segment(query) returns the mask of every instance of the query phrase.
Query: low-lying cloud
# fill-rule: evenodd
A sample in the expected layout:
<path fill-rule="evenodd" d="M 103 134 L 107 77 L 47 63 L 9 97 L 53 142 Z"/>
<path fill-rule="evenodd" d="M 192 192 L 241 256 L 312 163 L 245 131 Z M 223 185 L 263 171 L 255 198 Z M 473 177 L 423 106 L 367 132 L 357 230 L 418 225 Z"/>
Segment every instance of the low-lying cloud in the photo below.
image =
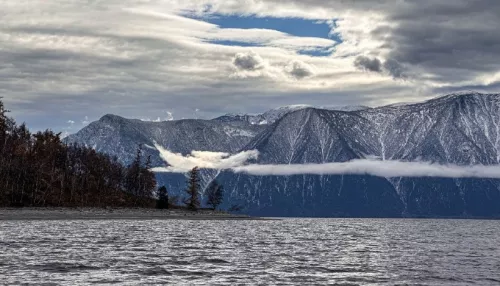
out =
<path fill-rule="evenodd" d="M 303 175 L 369 175 L 388 178 L 395 177 L 431 177 L 454 178 L 500 178 L 500 166 L 496 165 L 487 166 L 481 165 L 468 166 L 446 165 L 442 165 L 425 162 L 380 161 L 364 159 L 338 163 L 308 164 L 276 165 L 250 165 L 237 167 L 232 169 L 235 172 L 263 176 L 267 175 L 280 176 Z"/>
<path fill-rule="evenodd" d="M 185 173 L 196 167 L 203 169 L 219 169 L 219 170 L 236 168 L 242 166 L 251 159 L 257 159 L 259 152 L 255 150 L 251 150 L 232 155 L 228 153 L 204 151 L 192 151 L 191 154 L 185 156 L 181 154 L 171 152 L 156 144 L 155 147 L 160 153 L 160 157 L 169 165 L 166 167 L 158 167 L 153 169 L 154 172 Z"/>
<path fill-rule="evenodd" d="M 155 144 L 162 158 L 167 163 L 169 167 L 159 167 L 152 170 L 156 172 L 185 173 L 195 167 L 206 169 L 228 170 L 237 173 L 244 173 L 249 175 L 264 176 L 320 175 L 369 175 L 388 178 L 401 177 L 430 177 L 453 178 L 483 178 L 500 179 L 500 165 L 475 165 L 471 166 L 443 165 L 426 162 L 385 161 L 368 159 L 362 159 L 345 162 L 314 164 L 293 164 L 271 165 L 248 164 L 249 160 L 257 159 L 259 155 L 258 150 L 250 150 L 231 155 L 227 153 L 200 151 L 193 151 L 187 156 L 169 151 Z"/>

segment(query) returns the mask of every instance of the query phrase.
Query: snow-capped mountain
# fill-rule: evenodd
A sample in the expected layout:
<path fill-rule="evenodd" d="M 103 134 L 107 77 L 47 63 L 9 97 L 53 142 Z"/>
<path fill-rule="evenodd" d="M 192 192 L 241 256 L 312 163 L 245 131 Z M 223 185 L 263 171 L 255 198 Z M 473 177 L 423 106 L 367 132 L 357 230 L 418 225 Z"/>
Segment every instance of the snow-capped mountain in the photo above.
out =
<path fill-rule="evenodd" d="M 152 140 L 175 152 L 188 153 L 193 150 L 236 152 L 242 150 L 258 150 L 260 155 L 255 164 L 288 164 L 342 162 L 360 158 L 378 157 L 384 160 L 426 161 L 444 164 L 471 165 L 482 164 L 500 164 L 500 94 L 459 93 L 415 104 L 395 105 L 376 108 L 360 108 L 346 111 L 314 108 L 305 106 L 272 110 L 260 121 L 252 121 L 247 117 L 225 116 L 210 120 L 192 120 L 157 123 L 143 123 L 112 116 L 107 116 L 70 137 L 70 141 L 84 143 L 104 152 L 117 155 L 126 162 L 132 158 L 137 143 L 152 144 Z M 214 172 L 207 173 L 206 181 L 215 177 L 225 185 L 228 204 L 238 203 L 245 207 L 247 213 L 258 215 L 323 216 L 500 216 L 500 180 L 484 179 L 404 178 L 382 178 L 365 175 L 300 175 L 284 177 L 270 176 L 253 176 L 225 171 L 218 174 Z M 180 188 L 180 182 L 170 188 Z"/>
<path fill-rule="evenodd" d="M 291 112 L 314 107 L 310 105 L 301 104 L 297 105 L 290 105 L 284 106 L 269 110 L 261 114 L 252 115 L 250 114 L 229 114 L 213 119 L 220 121 L 245 121 L 251 124 L 263 125 L 272 124 L 285 115 Z M 317 108 L 322 109 L 342 111 L 357 111 L 362 110 L 369 109 L 369 107 L 363 106 L 323 106 Z"/>
<path fill-rule="evenodd" d="M 135 153 L 139 144 L 143 145 L 147 154 L 152 156 L 153 164 L 158 165 L 164 164 L 163 160 L 159 157 L 158 152 L 153 146 L 157 143 L 167 149 L 177 153 L 188 154 L 193 150 L 207 150 L 219 152 L 236 152 L 244 146 L 262 130 L 264 126 L 253 125 L 243 121 L 220 122 L 212 120 L 198 120 L 190 119 L 186 120 L 153 122 L 130 119 L 108 114 L 97 121 L 93 122 L 78 132 L 65 138 L 66 142 L 70 143 L 74 142 L 91 147 L 98 151 L 116 156 L 121 161 L 126 164 L 130 163 L 135 157 Z"/>

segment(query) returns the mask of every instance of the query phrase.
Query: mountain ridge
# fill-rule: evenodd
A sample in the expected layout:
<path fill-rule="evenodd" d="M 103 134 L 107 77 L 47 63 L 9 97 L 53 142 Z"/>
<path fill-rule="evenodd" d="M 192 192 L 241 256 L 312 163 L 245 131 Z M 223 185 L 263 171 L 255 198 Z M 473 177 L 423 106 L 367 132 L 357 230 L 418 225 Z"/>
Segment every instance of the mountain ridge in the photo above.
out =
<path fill-rule="evenodd" d="M 253 124 L 247 120 L 191 120 L 163 122 L 153 127 L 140 124 L 136 121 L 108 116 L 98 124 L 97 132 L 73 137 L 68 141 L 88 144 L 97 138 L 98 146 L 114 146 L 106 149 L 107 153 L 122 155 L 140 142 L 154 139 L 154 133 L 145 132 L 149 128 L 162 128 L 165 138 L 156 142 L 173 152 L 186 154 L 193 150 L 212 151 L 233 153 L 256 149 L 262 154 L 253 164 L 291 164 L 340 162 L 377 156 L 383 160 L 424 161 L 442 164 L 473 165 L 479 164 L 490 165 L 500 163 L 500 94 L 456 93 L 417 103 L 394 106 L 387 106 L 349 111 L 330 110 L 311 107 L 302 107 L 283 114 L 271 124 Z M 486 179 L 400 178 L 376 178 L 365 175 L 324 176 L 312 175 L 290 176 L 252 176 L 224 171 L 205 171 L 204 184 L 216 179 L 222 182 L 228 191 L 227 198 L 229 202 L 245 205 L 247 213 L 259 215 L 311 216 L 463 216 L 479 215 L 490 216 L 500 215 L 500 180 Z M 170 185 L 170 189 L 180 189 L 183 178 L 182 174 L 173 175 L 161 174 L 162 181 Z M 165 164 L 154 150 L 149 150 L 156 158 L 154 162 L 161 165 Z M 116 127 L 109 129 L 109 124 L 125 124 L 117 134 Z M 205 136 L 196 136 L 201 132 Z"/>

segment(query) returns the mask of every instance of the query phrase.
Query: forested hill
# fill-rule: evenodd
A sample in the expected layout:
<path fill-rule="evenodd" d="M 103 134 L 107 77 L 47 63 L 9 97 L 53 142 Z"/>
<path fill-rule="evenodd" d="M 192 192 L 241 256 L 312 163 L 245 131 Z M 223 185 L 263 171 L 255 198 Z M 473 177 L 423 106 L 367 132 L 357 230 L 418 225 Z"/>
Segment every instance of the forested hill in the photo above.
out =
<path fill-rule="evenodd" d="M 150 206 L 152 202 L 150 197 L 156 185 L 155 175 L 148 169 L 150 158 L 143 158 L 141 150 L 137 152 L 135 159 L 129 166 L 125 166 L 115 158 L 98 152 L 90 148 L 73 144 L 67 145 L 62 143 L 60 135 L 48 130 L 32 134 L 24 124 L 18 125 L 13 119 L 8 117 L 7 111 L 0 99 L 0 206 L 52 206 L 75 207 L 123 207 Z"/>

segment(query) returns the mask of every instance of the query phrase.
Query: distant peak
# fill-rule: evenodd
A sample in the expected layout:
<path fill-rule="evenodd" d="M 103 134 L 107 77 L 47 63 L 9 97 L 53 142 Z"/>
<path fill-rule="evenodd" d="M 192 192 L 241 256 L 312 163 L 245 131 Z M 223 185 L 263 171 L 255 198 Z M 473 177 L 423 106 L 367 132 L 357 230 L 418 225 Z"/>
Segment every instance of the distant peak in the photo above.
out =
<path fill-rule="evenodd" d="M 278 107 L 272 110 L 293 110 L 302 109 L 306 108 L 313 107 L 313 106 L 305 104 L 297 104 L 293 105 L 287 105 Z"/>
<path fill-rule="evenodd" d="M 124 118 L 120 116 L 112 114 L 107 114 L 103 116 L 99 119 L 99 121 L 104 122 L 114 122 L 123 120 Z"/>
<path fill-rule="evenodd" d="M 474 101 L 479 100 L 483 100 L 491 96 L 496 97 L 500 95 L 500 94 L 496 93 L 483 93 L 475 91 L 460 91 L 462 92 L 457 92 L 438 97 L 434 99 L 429 100 L 429 102 L 437 102 L 461 100 Z"/>
<path fill-rule="evenodd" d="M 482 95 L 482 93 L 475 91 L 471 90 L 467 90 L 465 91 L 461 91 L 452 93 L 447 96 L 456 96 L 473 95 Z"/>

